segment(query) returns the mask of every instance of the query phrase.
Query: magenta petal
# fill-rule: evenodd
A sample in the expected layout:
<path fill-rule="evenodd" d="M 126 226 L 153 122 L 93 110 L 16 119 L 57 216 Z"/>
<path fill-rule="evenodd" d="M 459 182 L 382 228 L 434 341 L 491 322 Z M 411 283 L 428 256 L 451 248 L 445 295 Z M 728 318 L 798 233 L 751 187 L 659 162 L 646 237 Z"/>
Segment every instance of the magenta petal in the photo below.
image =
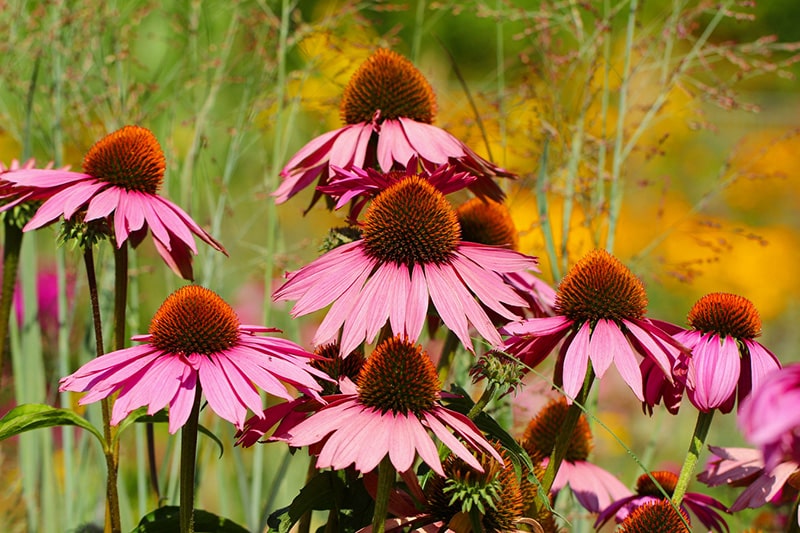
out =
<path fill-rule="evenodd" d="M 621 341 L 627 346 L 627 341 L 623 335 L 615 336 L 613 331 L 620 331 L 615 322 L 605 319 L 600 319 L 597 322 L 591 335 L 589 345 L 589 351 L 594 371 L 598 378 L 602 378 L 606 371 L 613 361 L 617 348 L 620 343 L 619 337 L 622 337 Z"/>
<path fill-rule="evenodd" d="M 566 349 L 563 365 L 563 385 L 564 393 L 569 403 L 577 396 L 581 389 L 585 379 L 588 366 L 589 356 L 589 344 L 590 326 L 588 322 L 584 322 Z"/>
<path fill-rule="evenodd" d="M 559 316 L 526 319 L 518 322 L 508 324 L 501 329 L 502 333 L 510 335 L 533 336 L 538 337 L 555 334 L 569 328 L 574 324 L 573 320 L 564 316 L 558 315 Z"/>
<path fill-rule="evenodd" d="M 209 405 L 214 412 L 222 418 L 234 424 L 238 429 L 242 429 L 246 414 L 246 408 L 231 389 L 230 385 L 218 361 L 214 358 L 201 355 L 195 359 L 199 367 L 198 373 L 200 382 Z"/>
<path fill-rule="evenodd" d="M 410 275 L 410 288 L 406 305 L 406 309 L 405 324 L 406 328 L 405 333 L 412 339 L 416 341 L 419 337 L 423 328 L 429 305 L 430 299 L 423 268 L 419 265 L 415 264 Z"/>
<path fill-rule="evenodd" d="M 398 120 L 388 119 L 382 123 L 376 149 L 379 166 L 383 172 L 388 172 L 392 169 L 394 161 L 404 164 L 417 152 L 409 141 Z M 440 162 L 446 162 L 446 159 Z"/>
<path fill-rule="evenodd" d="M 424 413 L 424 421 L 437 437 L 453 454 L 461 459 L 466 463 L 479 472 L 483 472 L 484 470 L 480 463 L 458 439 L 431 413 Z"/>
<path fill-rule="evenodd" d="M 727 336 L 721 338 L 716 335 L 707 335 L 694 348 L 692 357 L 695 368 L 696 378 L 694 391 L 687 391 L 692 403 L 702 410 L 706 411 L 711 409 L 718 408 L 731 398 L 735 391 L 740 375 L 741 365 L 739 352 L 736 340 Z"/>
<path fill-rule="evenodd" d="M 758 389 L 764 381 L 764 378 L 771 372 L 780 368 L 781 366 L 777 358 L 774 354 L 757 342 L 745 339 L 744 343 L 748 348 L 750 363 L 751 392 Z"/>
<path fill-rule="evenodd" d="M 196 384 L 198 375 L 188 364 L 184 369 L 181 384 L 170 402 L 168 432 L 173 434 L 186 423 L 191 413 L 196 393 Z"/>
<path fill-rule="evenodd" d="M 409 303 L 409 296 L 411 292 L 411 281 L 409 269 L 406 265 L 398 265 L 390 263 L 383 266 L 383 268 L 391 269 L 393 282 L 387 286 L 386 299 L 388 303 L 389 313 L 389 320 L 391 329 L 394 334 L 408 334 L 408 328 L 406 323 L 407 307 Z M 427 305 L 427 293 L 425 296 Z M 416 336 L 413 341 L 417 340 Z"/>
<path fill-rule="evenodd" d="M 453 332 L 469 351 L 474 352 L 474 348 L 469 337 L 467 320 L 460 301 L 450 295 L 450 287 L 443 276 L 441 268 L 435 264 L 427 264 L 424 270 L 428 288 L 431 299 L 442 320 Z"/>
<path fill-rule="evenodd" d="M 736 512 L 746 508 L 759 508 L 771 500 L 783 487 L 789 477 L 797 471 L 798 465 L 792 462 L 778 464 L 773 470 L 768 473 L 764 473 L 749 485 L 745 491 L 741 494 L 730 508 L 730 511 Z"/>
<path fill-rule="evenodd" d="M 415 442 L 413 425 L 409 421 L 410 416 L 416 418 L 412 413 L 408 415 L 398 412 L 395 416 L 394 428 L 392 436 L 388 443 L 390 461 L 399 472 L 404 472 L 410 469 L 416 456 L 415 451 Z"/>
<path fill-rule="evenodd" d="M 409 429 L 415 441 L 415 447 L 421 458 L 426 464 L 430 466 L 432 470 L 444 478 L 445 476 L 442 465 L 438 455 L 437 447 L 425 428 L 416 416 L 408 416 Z"/>

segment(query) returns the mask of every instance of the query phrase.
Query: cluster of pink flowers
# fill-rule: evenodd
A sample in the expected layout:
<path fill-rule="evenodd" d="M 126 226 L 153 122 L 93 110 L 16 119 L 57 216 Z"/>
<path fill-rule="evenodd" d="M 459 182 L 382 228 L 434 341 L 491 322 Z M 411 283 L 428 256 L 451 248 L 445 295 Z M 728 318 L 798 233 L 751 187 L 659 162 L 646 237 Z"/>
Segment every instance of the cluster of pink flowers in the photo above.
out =
<path fill-rule="evenodd" d="M 777 357 L 755 340 L 762 326 L 753 304 L 740 296 L 718 293 L 703 296 L 688 313 L 688 329 L 648 317 L 645 285 L 621 261 L 605 250 L 593 250 L 576 262 L 554 290 L 538 277 L 538 260 L 517 250 L 517 238 L 498 179 L 514 175 L 481 157 L 459 140 L 432 124 L 436 106 L 430 86 L 419 71 L 399 54 L 380 49 L 357 70 L 345 91 L 341 110 L 346 126 L 315 138 L 289 159 L 274 197 L 281 204 L 315 183 L 311 204 L 323 197 L 335 210 L 349 206 L 347 233 L 353 237 L 289 274 L 272 295 L 273 301 L 293 301 L 292 318 L 327 310 L 313 337 L 314 353 L 289 340 L 263 335 L 277 330 L 241 323 L 228 303 L 209 289 L 189 284 L 173 292 L 156 312 L 147 333 L 132 338 L 141 344 L 102 355 L 60 380 L 60 391 L 86 392 L 81 405 L 113 397 L 110 423 L 116 425 L 141 406 L 151 415 L 167 408 L 171 434 L 186 425 L 202 393 L 212 411 L 238 428 L 237 444 L 251 446 L 264 441 L 281 441 L 294 448 L 307 448 L 317 469 L 349 470 L 382 506 L 381 490 L 399 473 L 409 494 L 395 490 L 389 500 L 386 527 L 446 525 L 463 513 L 479 517 L 488 530 L 507 531 L 535 523 L 543 531 L 559 530 L 549 507 L 567 486 L 600 527 L 611 520 L 627 524 L 663 512 L 687 528 L 693 516 L 708 530 L 729 531 L 723 514 L 776 502 L 800 463 L 800 366 L 782 368 Z M 36 209 L 22 230 L 38 229 L 60 219 L 109 237 L 116 248 L 139 245 L 149 233 L 164 262 L 182 278 L 193 280 L 192 256 L 198 253 L 195 237 L 224 254 L 224 248 L 180 208 L 159 194 L 166 161 L 151 131 L 129 125 L 102 139 L 87 153 L 82 172 L 15 164 L 0 168 L 0 198 L 3 212 L 28 203 Z M 737 410 L 742 432 L 759 450 L 711 448 L 717 457 L 699 477 L 709 486 L 742 481 L 750 485 L 730 508 L 708 495 L 687 491 L 676 473 L 657 471 L 643 475 L 633 493 L 611 473 L 588 460 L 591 444 L 588 424 L 575 409 L 584 409 L 593 381 L 604 378 L 612 367 L 650 414 L 659 404 L 676 414 L 685 395 L 700 417 Z M 472 364 L 478 355 L 487 393 L 512 391 L 519 379 L 510 360 L 528 372 L 555 355 L 553 382 L 561 398 L 534 418 L 516 447 L 486 419 L 490 417 L 457 390 L 442 391 L 450 358 L 458 352 Z M 510 454 L 547 485 L 544 499 L 527 477 L 517 478 Z M 424 344 L 440 334 L 446 338 L 440 357 Z M 287 401 L 264 410 L 260 390 Z M 379 470 L 387 465 L 394 470 L 389 479 Z M 391 97 L 402 93 L 402 106 Z"/>

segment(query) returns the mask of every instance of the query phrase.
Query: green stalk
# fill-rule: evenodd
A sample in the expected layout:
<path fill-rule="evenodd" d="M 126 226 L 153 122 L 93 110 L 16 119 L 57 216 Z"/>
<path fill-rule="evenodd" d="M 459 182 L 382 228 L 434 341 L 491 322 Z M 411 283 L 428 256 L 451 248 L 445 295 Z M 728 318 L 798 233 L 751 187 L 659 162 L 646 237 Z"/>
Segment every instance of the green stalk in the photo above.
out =
<path fill-rule="evenodd" d="M 378 482 L 372 526 L 373 533 L 384 533 L 385 522 L 388 510 L 388 505 L 390 493 L 395 481 L 396 473 L 388 454 L 382 460 L 378 467 Z"/>
<path fill-rule="evenodd" d="M 672 496 L 672 500 L 675 505 L 679 506 L 682 500 L 692 476 L 701 451 L 702 451 L 713 418 L 714 410 L 707 412 L 698 411 L 698 416 L 695 428 L 690 443 L 688 452 L 685 460 L 680 472 L 676 486 Z"/>
<path fill-rule="evenodd" d="M 548 495 L 557 474 L 559 468 L 565 457 L 584 406 L 586 402 L 595 377 L 591 363 L 589 362 L 583 385 L 577 396 L 570 405 L 556 440 L 555 445 L 541 482 L 542 490 L 545 496 Z"/>
<path fill-rule="evenodd" d="M 478 400 L 472 407 L 466 416 L 472 420 L 473 420 L 480 414 L 493 397 L 496 390 L 496 388 L 493 384 L 485 388 L 481 396 Z"/>
<path fill-rule="evenodd" d="M 115 533 L 121 533 L 121 527 L 117 481 L 117 464 L 116 455 L 111 445 L 113 441 L 110 423 L 110 406 L 112 401 L 108 398 L 104 398 L 101 403 L 105 444 L 103 452 L 105 457 L 107 469 L 106 498 L 106 528 Z M 84 250 L 84 259 L 87 276 L 87 281 L 90 294 L 97 357 L 103 356 L 104 352 L 96 273 L 95 272 L 92 247 L 90 243 Z"/>
<path fill-rule="evenodd" d="M 443 387 L 444 387 L 448 380 L 455 352 L 460 341 L 453 331 L 448 331 L 437 366 L 437 370 L 440 381 Z"/>
<path fill-rule="evenodd" d="M 194 402 L 191 412 L 187 421 L 181 429 L 180 487 L 180 533 L 194 533 L 194 493 L 196 458 L 200 408 L 201 402 L 201 387 L 199 381 L 196 386 Z"/>
<path fill-rule="evenodd" d="M 800 511 L 800 497 L 793 505 L 792 509 L 788 516 L 789 518 L 789 522 L 788 526 L 787 533 L 800 533 L 800 525 L 797 518 L 798 514 Z"/>
<path fill-rule="evenodd" d="M 3 267 L 2 290 L 0 297 L 0 376 L 2 376 L 3 368 L 3 362 L 5 355 L 8 337 L 9 320 L 14 298 L 14 292 L 16 281 L 23 235 L 21 228 L 16 225 L 13 220 L 9 220 L 11 213 L 7 213 L 4 219 L 5 239 L 3 253 Z"/>

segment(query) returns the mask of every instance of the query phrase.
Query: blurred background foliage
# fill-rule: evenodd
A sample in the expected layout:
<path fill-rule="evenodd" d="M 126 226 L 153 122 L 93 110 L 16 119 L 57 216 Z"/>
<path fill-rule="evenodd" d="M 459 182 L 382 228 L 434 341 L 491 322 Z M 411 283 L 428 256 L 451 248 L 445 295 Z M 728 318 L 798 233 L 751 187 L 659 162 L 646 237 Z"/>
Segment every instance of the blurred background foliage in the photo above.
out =
<path fill-rule="evenodd" d="M 525 252 L 540 256 L 543 277 L 555 284 L 568 266 L 593 247 L 608 246 L 646 282 L 651 316 L 681 324 L 692 302 L 709 291 L 735 292 L 753 300 L 764 318 L 764 342 L 785 362 L 797 360 L 800 241 L 800 88 L 797 83 L 800 4 L 795 0 L 721 2 L 673 0 L 669 2 L 491 0 L 445 1 L 209 0 L 82 2 L 78 1 L 0 1 L 0 146 L 0 161 L 35 159 L 80 169 L 83 154 L 101 136 L 128 123 L 149 127 L 160 141 L 169 161 L 162 193 L 183 207 L 227 247 L 229 259 L 201 248 L 196 279 L 234 304 L 244 322 L 276 325 L 297 341 L 308 344 L 311 321 L 289 321 L 286 305 L 272 306 L 268 293 L 281 275 L 315 257 L 329 226 L 342 223 L 343 215 L 316 207 L 303 217 L 311 191 L 277 207 L 270 198 L 286 159 L 315 135 L 341 126 L 337 103 L 351 73 L 377 46 L 389 47 L 411 58 L 430 81 L 438 98 L 437 124 L 520 177 L 504 184 Z M 69 249 L 56 250 L 54 230 L 46 229 L 29 239 L 22 284 L 57 267 L 74 283 L 74 306 L 43 352 L 25 332 L 32 314 L 21 315 L 20 344 L 24 356 L 41 353 L 42 364 L 26 371 L 41 383 L 23 396 L 14 391 L 24 369 L 4 367 L 0 392 L 3 410 L 19 401 L 74 402 L 55 393 L 58 377 L 92 354 L 80 258 Z M 259 530 L 265 513 L 288 503 L 302 483 L 305 465 L 276 445 L 243 452 L 228 450 L 219 462 L 212 444 L 200 451 L 199 505 Z M 77 473 L 81 506 L 63 495 L 66 474 L 59 454 L 48 469 L 18 455 L 18 439 L 0 444 L 3 486 L 0 496 L 0 521 L 19 531 L 55 523 L 72 528 L 102 516 L 102 483 Z M 146 242 L 136 253 L 128 332 L 141 333 L 166 294 L 181 285 Z M 599 414 L 634 451 L 644 449 L 685 421 L 656 415 L 653 421 L 634 422 L 638 409 L 609 382 L 602 387 L 609 399 Z M 127 525 L 156 504 L 143 485 L 140 433 L 122 446 L 137 450 L 122 462 Z M 173 443 L 163 435 L 163 473 L 166 498 L 175 497 Z M 680 462 L 686 442 L 682 439 L 651 452 L 660 460 Z M 597 450 L 624 468 L 625 454 L 613 440 L 600 438 Z M 61 453 L 61 433 L 35 438 L 37 453 Z M 77 433 L 78 469 L 100 456 Z M 737 439 L 732 422 L 719 433 Z M 627 482 L 639 475 L 630 464 Z"/>

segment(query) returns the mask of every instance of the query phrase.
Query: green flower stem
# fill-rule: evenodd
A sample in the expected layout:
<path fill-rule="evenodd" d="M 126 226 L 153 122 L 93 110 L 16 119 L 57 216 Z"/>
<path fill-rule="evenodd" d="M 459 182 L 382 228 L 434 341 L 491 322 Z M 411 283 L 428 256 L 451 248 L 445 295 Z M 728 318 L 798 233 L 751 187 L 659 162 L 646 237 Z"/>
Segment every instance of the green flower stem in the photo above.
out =
<path fill-rule="evenodd" d="M 382 460 L 378 467 L 378 482 L 372 526 L 373 533 L 384 533 L 385 522 L 387 515 L 390 492 L 394 485 L 396 474 L 394 467 L 391 462 L 388 453 Z"/>
<path fill-rule="evenodd" d="M 452 331 L 448 331 L 447 335 L 445 339 L 440 358 L 438 362 L 437 369 L 439 379 L 443 387 L 447 383 L 455 352 L 459 343 L 459 339 Z"/>
<path fill-rule="evenodd" d="M 559 468 L 565 457 L 572 439 L 573 434 L 582 413 L 595 377 L 591 363 L 589 362 L 583 385 L 577 396 L 570 405 L 556 440 L 554 448 L 542 479 L 541 484 L 544 495 L 548 495 L 553 484 Z"/>
<path fill-rule="evenodd" d="M 309 533 L 311 524 L 312 513 L 311 509 L 302 515 L 299 521 L 298 528 L 298 533 Z M 310 481 L 316 475 L 317 471 L 315 464 L 315 458 L 311 456 L 309 462 L 306 475 L 306 486 Z"/>
<path fill-rule="evenodd" d="M 115 350 L 124 349 L 126 340 L 125 334 L 126 322 L 127 293 L 128 281 L 128 246 L 127 242 L 123 242 L 118 248 L 115 247 L 114 263 L 115 273 L 114 318 L 114 328 Z"/>
<path fill-rule="evenodd" d="M 9 320 L 12 307 L 23 234 L 22 229 L 9 219 L 11 214 L 7 213 L 4 221 L 5 231 L 5 237 L 3 253 L 3 268 L 2 291 L 0 295 L 0 376 L 2 376 L 3 366 L 8 335 Z"/>
<path fill-rule="evenodd" d="M 194 493 L 196 458 L 200 406 L 201 402 L 201 385 L 197 382 L 193 406 L 188 419 L 181 430 L 180 484 L 180 533 L 194 533 Z"/>
<path fill-rule="evenodd" d="M 692 476 L 701 451 L 702 451 L 713 418 L 714 410 L 707 412 L 699 411 L 694 432 L 691 440 L 686 458 L 680 472 L 676 486 L 672 496 L 672 500 L 675 505 L 679 506 L 682 500 Z"/>
<path fill-rule="evenodd" d="M 121 533 L 121 526 L 117 480 L 117 457 L 111 445 L 113 438 L 110 422 L 111 402 L 110 398 L 104 398 L 101 403 L 104 437 L 105 441 L 104 452 L 107 467 L 106 502 L 106 527 L 113 533 Z M 84 250 L 84 259 L 90 295 L 96 347 L 96 355 L 100 358 L 104 353 L 104 347 L 98 294 L 92 247 L 91 245 L 87 245 Z"/>
<path fill-rule="evenodd" d="M 492 399 L 496 390 L 496 386 L 490 385 L 485 388 L 481 396 L 468 412 L 467 417 L 473 420 L 481 413 L 486 406 Z"/>

